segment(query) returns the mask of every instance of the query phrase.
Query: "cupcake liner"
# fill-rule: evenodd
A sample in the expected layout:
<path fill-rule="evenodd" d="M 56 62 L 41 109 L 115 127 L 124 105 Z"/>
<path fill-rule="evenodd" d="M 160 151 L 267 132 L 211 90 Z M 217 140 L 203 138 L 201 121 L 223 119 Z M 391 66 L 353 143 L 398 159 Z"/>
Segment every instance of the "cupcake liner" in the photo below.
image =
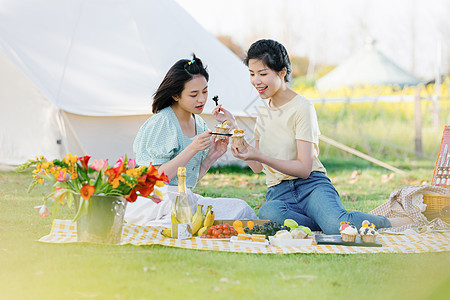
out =
<path fill-rule="evenodd" d="M 357 235 L 350 235 L 343 233 L 341 233 L 341 237 L 343 242 L 355 242 L 356 236 Z"/>
<path fill-rule="evenodd" d="M 230 128 L 217 127 L 216 125 L 216 131 L 217 133 L 221 133 L 228 134 L 230 130 Z M 226 139 L 226 136 L 217 135 L 216 140 L 222 139 Z"/>
<path fill-rule="evenodd" d="M 233 137 L 232 135 L 231 139 L 232 137 L 232 145 L 237 148 L 243 147 L 244 145 L 244 139 L 243 135 L 242 137 Z"/>
<path fill-rule="evenodd" d="M 375 243 L 376 239 L 376 235 L 361 235 L 361 238 L 363 242 L 368 243 Z"/>

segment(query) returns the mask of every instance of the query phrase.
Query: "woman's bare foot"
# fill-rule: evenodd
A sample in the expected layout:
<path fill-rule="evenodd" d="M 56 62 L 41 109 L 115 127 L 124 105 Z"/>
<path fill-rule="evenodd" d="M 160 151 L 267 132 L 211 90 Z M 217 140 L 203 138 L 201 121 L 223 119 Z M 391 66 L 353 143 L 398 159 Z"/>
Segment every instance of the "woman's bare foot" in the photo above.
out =
<path fill-rule="evenodd" d="M 395 217 L 393 218 L 388 218 L 388 219 L 390 222 L 392 227 L 399 227 L 407 225 L 414 223 L 414 222 L 411 218 L 407 217 Z"/>

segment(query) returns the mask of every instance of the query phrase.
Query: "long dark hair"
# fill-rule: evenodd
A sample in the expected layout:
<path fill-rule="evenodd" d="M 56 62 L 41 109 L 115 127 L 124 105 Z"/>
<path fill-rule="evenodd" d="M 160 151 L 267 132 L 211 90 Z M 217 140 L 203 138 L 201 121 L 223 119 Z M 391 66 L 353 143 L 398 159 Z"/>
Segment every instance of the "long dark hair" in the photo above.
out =
<path fill-rule="evenodd" d="M 172 105 L 175 101 L 173 97 L 180 96 L 185 87 L 185 83 L 192 79 L 195 75 L 203 75 L 208 82 L 209 78 L 209 75 L 201 60 L 193 54 L 192 60 L 186 59 L 182 59 L 178 61 L 170 68 L 157 90 L 153 96 L 152 112 L 156 113 L 165 108 Z"/>
<path fill-rule="evenodd" d="M 254 59 L 262 60 L 266 66 L 275 71 L 278 72 L 282 71 L 283 68 L 286 68 L 286 75 L 284 79 L 286 83 L 290 80 L 290 76 L 292 71 L 290 60 L 287 52 L 284 46 L 280 43 L 276 41 L 268 39 L 263 39 L 255 42 L 251 45 L 243 62 L 248 66 L 249 60 Z"/>

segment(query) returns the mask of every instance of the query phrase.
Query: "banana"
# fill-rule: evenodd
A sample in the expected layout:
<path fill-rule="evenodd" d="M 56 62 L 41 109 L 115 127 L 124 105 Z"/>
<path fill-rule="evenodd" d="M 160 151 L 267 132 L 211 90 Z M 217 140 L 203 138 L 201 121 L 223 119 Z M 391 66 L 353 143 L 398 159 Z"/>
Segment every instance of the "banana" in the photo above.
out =
<path fill-rule="evenodd" d="M 197 233 L 198 236 L 201 236 L 207 232 L 208 227 L 205 226 L 205 227 L 200 228 Z"/>
<path fill-rule="evenodd" d="M 212 205 L 208 206 L 206 213 L 206 215 L 203 226 L 209 227 L 213 225 L 214 221 L 214 211 L 212 211 Z"/>
<path fill-rule="evenodd" d="M 206 225 L 205 226 L 206 217 L 211 210 L 212 209 L 212 205 L 208 205 L 203 216 L 203 225 L 201 226 L 205 227 Z"/>
<path fill-rule="evenodd" d="M 215 214 L 213 210 L 211 210 L 210 215 L 211 215 L 211 219 L 210 224 L 212 225 L 210 225 L 211 227 L 214 223 L 215 219 Z M 208 222 L 207 224 L 209 224 Z"/>
<path fill-rule="evenodd" d="M 207 214 L 209 211 L 210 210 L 212 209 L 212 205 L 208 205 L 203 216 L 203 221 L 205 219 Z"/>
<path fill-rule="evenodd" d="M 195 234 L 201 227 L 203 223 L 203 218 L 202 207 L 204 206 L 199 204 L 197 207 L 197 211 L 196 212 L 192 218 L 192 235 L 196 235 Z"/>
<path fill-rule="evenodd" d="M 170 237 L 172 237 L 171 233 L 171 229 L 169 228 L 164 228 L 166 229 L 162 230 L 161 234 L 166 237 L 172 238 Z"/>

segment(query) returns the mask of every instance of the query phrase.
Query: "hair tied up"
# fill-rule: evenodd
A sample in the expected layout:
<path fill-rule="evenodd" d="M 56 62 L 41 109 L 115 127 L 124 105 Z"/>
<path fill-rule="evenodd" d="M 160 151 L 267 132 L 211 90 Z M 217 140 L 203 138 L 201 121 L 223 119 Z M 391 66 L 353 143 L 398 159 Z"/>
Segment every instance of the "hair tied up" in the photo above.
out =
<path fill-rule="evenodd" d="M 189 69 L 194 65 L 195 61 L 196 63 L 195 57 L 193 59 L 187 62 L 184 66 L 185 71 L 189 73 L 190 75 L 191 73 Z"/>

